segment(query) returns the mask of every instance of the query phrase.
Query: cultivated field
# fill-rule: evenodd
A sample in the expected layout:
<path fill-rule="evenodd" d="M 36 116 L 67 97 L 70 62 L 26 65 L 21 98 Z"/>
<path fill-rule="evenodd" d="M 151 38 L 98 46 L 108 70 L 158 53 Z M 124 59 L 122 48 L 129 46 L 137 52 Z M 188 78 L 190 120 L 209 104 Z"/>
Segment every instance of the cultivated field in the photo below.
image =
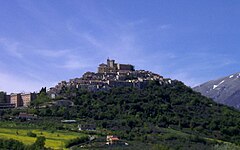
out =
<path fill-rule="evenodd" d="M 8 128 L 0 128 L 0 137 L 9 139 L 11 138 L 22 142 L 25 144 L 31 144 L 35 142 L 36 138 L 37 137 L 31 137 L 27 136 L 27 133 L 31 131 L 32 132 L 36 134 L 38 135 L 36 136 L 45 136 L 46 138 L 46 139 L 45 143 L 46 147 L 50 147 L 54 149 L 65 149 L 65 142 L 69 140 L 74 138 L 83 136 L 84 134 L 74 132 L 66 131 L 48 131 L 36 129 L 18 129 L 12 128 L 14 129 Z"/>

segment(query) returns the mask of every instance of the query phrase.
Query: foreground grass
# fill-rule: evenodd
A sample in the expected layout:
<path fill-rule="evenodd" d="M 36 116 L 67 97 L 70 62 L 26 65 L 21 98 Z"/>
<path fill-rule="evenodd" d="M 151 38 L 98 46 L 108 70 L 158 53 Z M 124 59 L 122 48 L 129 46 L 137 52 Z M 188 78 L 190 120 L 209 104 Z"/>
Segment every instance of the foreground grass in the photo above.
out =
<path fill-rule="evenodd" d="M 65 131 L 53 131 L 55 132 L 41 130 L 37 129 L 20 129 L 12 128 L 14 129 L 6 128 L 0 128 L 0 137 L 2 138 L 9 139 L 11 138 L 22 142 L 25 144 L 29 145 L 34 143 L 36 139 L 36 137 L 31 137 L 27 136 L 27 133 L 31 131 L 32 132 L 36 134 L 38 135 L 36 136 L 45 136 L 46 138 L 45 146 L 48 147 L 55 149 L 65 149 L 65 142 L 66 142 L 71 139 L 75 139 L 73 138 L 84 136 L 84 134 L 79 133 L 75 132 Z"/>

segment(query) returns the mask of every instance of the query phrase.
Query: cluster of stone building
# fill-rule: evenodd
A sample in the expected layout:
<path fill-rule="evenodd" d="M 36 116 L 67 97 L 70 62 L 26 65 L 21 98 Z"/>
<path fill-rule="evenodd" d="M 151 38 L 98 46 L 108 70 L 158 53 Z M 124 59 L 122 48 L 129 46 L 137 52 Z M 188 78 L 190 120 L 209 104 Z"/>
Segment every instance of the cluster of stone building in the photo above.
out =
<path fill-rule="evenodd" d="M 97 72 L 85 72 L 81 78 L 70 79 L 67 83 L 67 81 L 63 81 L 59 83 L 54 87 L 53 87 L 48 90 L 48 94 L 53 98 L 59 95 L 61 95 L 61 91 L 67 88 L 69 89 L 73 88 L 74 89 L 82 89 L 92 91 L 104 90 L 108 90 L 114 87 L 128 87 L 143 88 L 147 86 L 150 81 L 158 81 L 160 84 L 167 83 L 171 84 L 171 80 L 162 79 L 164 78 L 157 74 L 153 73 L 149 71 L 141 70 L 135 70 L 134 66 L 130 64 L 123 64 L 115 63 L 115 60 L 108 59 L 106 64 L 103 63 L 99 65 Z M 0 103 L 0 108 L 28 107 L 32 101 L 37 98 L 37 93 L 18 93 L 16 94 L 5 95 L 5 103 Z"/>
<path fill-rule="evenodd" d="M 67 82 L 68 81 L 63 81 L 57 84 L 56 86 L 49 89 L 48 93 L 52 95 L 52 99 L 53 98 L 60 93 L 62 89 L 67 88 L 88 89 L 86 90 L 92 91 L 103 90 L 107 90 L 113 87 L 130 87 L 143 88 L 147 86 L 150 80 L 151 81 L 159 81 L 160 83 L 165 82 L 162 76 L 156 74 L 149 71 L 141 70 L 135 70 L 133 65 L 129 64 L 123 64 L 115 63 L 115 60 L 113 60 L 107 59 L 107 64 L 103 63 L 99 65 L 97 73 L 93 72 L 87 72 L 80 78 L 71 79 Z"/>
<path fill-rule="evenodd" d="M 0 109 L 3 108 L 3 109 L 6 108 L 24 107 L 26 107 L 30 106 L 31 101 L 33 101 L 37 97 L 36 93 L 13 93 L 15 94 L 6 95 L 5 98 L 5 103 L 0 104 Z"/>

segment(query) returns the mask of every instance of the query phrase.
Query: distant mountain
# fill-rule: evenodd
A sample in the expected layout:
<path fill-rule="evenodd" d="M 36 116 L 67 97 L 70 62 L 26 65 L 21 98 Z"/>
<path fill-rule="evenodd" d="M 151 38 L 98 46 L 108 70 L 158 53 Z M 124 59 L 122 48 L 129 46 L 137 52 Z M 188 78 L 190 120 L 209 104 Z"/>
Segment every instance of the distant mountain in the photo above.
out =
<path fill-rule="evenodd" d="M 235 73 L 237 74 L 229 75 L 229 76 L 207 82 L 199 86 L 192 88 L 196 91 L 199 92 L 203 95 L 213 99 L 214 100 L 219 103 L 225 104 L 229 106 L 232 106 L 236 108 L 240 109 L 240 73 Z"/>

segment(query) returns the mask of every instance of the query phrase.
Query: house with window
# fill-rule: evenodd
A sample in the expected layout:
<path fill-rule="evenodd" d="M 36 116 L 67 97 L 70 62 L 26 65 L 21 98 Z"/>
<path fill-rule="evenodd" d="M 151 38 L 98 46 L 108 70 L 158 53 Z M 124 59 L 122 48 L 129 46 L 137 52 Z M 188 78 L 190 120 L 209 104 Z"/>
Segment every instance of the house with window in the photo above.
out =
<path fill-rule="evenodd" d="M 120 141 L 118 137 L 113 135 L 108 135 L 106 138 L 106 142 L 107 140 L 106 144 L 108 145 L 119 144 Z"/>

